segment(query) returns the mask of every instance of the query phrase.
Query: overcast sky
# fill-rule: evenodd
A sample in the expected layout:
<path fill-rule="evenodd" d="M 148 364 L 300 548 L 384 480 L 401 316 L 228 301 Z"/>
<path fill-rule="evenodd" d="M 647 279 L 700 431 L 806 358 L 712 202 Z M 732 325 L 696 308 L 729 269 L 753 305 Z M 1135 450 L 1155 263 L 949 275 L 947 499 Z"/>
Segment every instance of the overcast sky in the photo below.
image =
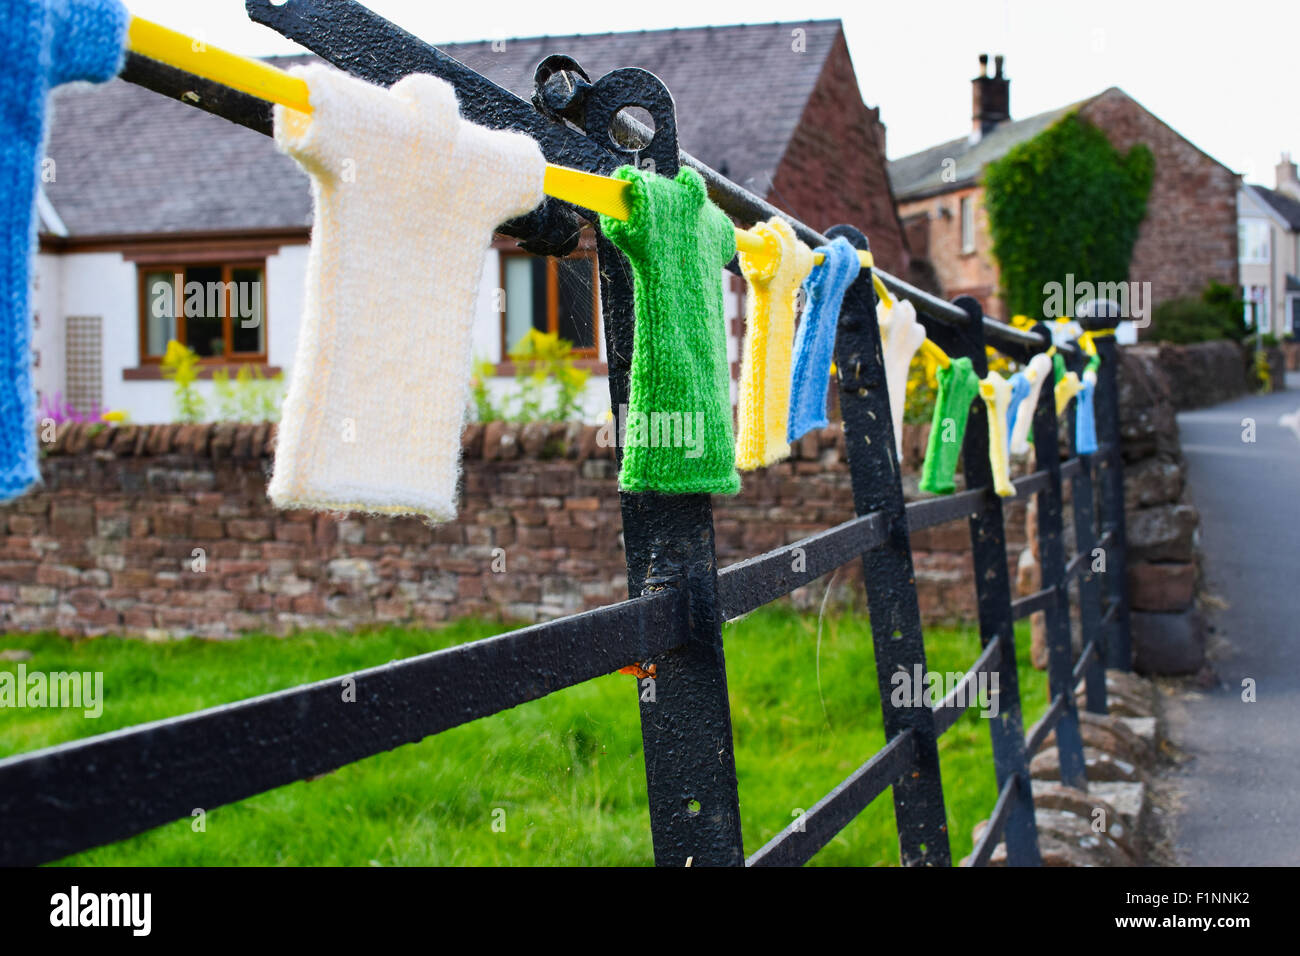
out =
<path fill-rule="evenodd" d="M 864 101 L 879 108 L 888 129 L 888 152 L 892 159 L 965 134 L 970 129 L 970 79 L 978 72 L 978 53 L 1005 54 L 1013 119 L 1070 103 L 1117 85 L 1206 152 L 1252 181 L 1273 186 L 1274 167 L 1283 149 L 1300 158 L 1300 3 L 1295 0 L 1234 0 L 1229 4 L 1187 0 L 1093 0 L 1069 3 L 1058 0 L 891 0 L 803 0 L 799 2 L 684 0 L 588 4 L 506 0 L 449 3 L 444 0 L 366 0 L 370 8 L 431 43 L 529 36 L 829 18 L 842 18 Z M 132 12 L 238 52 L 259 55 L 299 51 L 297 45 L 246 19 L 243 0 L 125 0 Z"/>

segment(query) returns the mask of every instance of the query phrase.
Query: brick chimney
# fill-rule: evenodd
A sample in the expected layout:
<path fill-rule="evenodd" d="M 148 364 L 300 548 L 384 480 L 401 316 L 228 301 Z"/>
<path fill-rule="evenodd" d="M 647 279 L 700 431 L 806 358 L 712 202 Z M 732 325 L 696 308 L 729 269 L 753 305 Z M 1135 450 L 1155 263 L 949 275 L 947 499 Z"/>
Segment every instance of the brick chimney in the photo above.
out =
<path fill-rule="evenodd" d="M 980 76 L 972 80 L 973 119 L 972 138 L 978 140 L 991 131 L 999 124 L 1009 119 L 1009 80 L 1003 74 L 1004 57 L 1000 55 L 995 56 L 995 74 L 988 77 L 988 54 L 979 54 Z"/>
<path fill-rule="evenodd" d="M 1300 201 L 1300 179 L 1297 174 L 1297 164 L 1292 161 L 1290 152 L 1283 152 L 1279 164 L 1275 167 L 1276 185 L 1276 190 L 1284 193 Z"/>

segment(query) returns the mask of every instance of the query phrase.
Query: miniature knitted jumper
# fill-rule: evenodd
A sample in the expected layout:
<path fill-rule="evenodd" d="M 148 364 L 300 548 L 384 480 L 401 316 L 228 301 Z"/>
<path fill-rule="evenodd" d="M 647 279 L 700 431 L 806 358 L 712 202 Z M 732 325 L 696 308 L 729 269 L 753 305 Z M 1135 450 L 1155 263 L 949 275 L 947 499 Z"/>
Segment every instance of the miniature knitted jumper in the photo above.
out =
<path fill-rule="evenodd" d="M 1011 436 L 1018 419 L 1018 408 L 1031 391 L 1031 383 L 1023 369 L 1013 374 L 1008 381 L 1010 388 L 1010 393 L 1007 404 L 1005 424 L 1008 456 L 1010 454 Z"/>
<path fill-rule="evenodd" d="M 952 359 L 948 368 L 939 368 L 936 374 L 938 387 L 930 434 L 919 487 L 923 491 L 938 494 L 951 493 L 955 488 L 954 476 L 964 439 L 970 404 L 979 392 L 979 380 L 974 372 L 970 358 L 961 357 Z"/>
<path fill-rule="evenodd" d="M 302 165 L 312 178 L 315 220 L 308 265 L 304 314 L 277 440 L 274 473 L 267 492 L 277 507 L 424 515 L 439 521 L 455 517 L 461 430 L 469 396 L 472 326 L 482 267 L 497 225 L 536 206 L 543 197 L 544 158 L 534 140 L 517 132 L 489 130 L 461 120 L 452 85 L 429 75 L 409 75 L 387 90 L 316 63 L 292 70 L 308 83 L 313 112 L 310 116 L 276 105 L 274 113 L 276 145 Z"/>
<path fill-rule="evenodd" d="M 1009 443 L 1006 428 L 1006 413 L 1011 394 L 1011 384 L 996 372 L 991 372 L 979 385 L 979 392 L 985 403 L 988 413 L 989 457 L 995 492 L 1002 497 L 1015 497 L 1016 492 L 1010 480 L 1008 447 Z"/>
<path fill-rule="evenodd" d="M 9 0 L 0 22 L 0 193 L 4 198 L 2 252 L 0 256 L 0 291 L 4 309 L 0 324 L 0 501 L 16 497 L 39 479 L 34 398 L 31 376 L 31 269 L 36 240 L 35 203 L 38 191 L 38 171 L 45 143 L 48 94 L 53 87 L 73 81 L 105 82 L 117 74 L 123 61 L 129 15 L 120 0 Z"/>
<path fill-rule="evenodd" d="M 842 235 L 816 250 L 823 255 L 823 261 L 814 267 L 804 284 L 807 305 L 795 337 L 789 420 L 787 437 L 792 443 L 810 430 L 827 426 L 827 392 L 839 314 L 845 292 L 858 276 L 861 264 L 857 251 Z"/>
<path fill-rule="evenodd" d="M 674 180 L 625 165 L 612 175 L 632 183 L 629 193 L 630 215 L 626 222 L 601 214 L 600 225 L 606 236 L 627 256 L 633 269 L 635 324 L 627 428 L 619 485 L 625 491 L 731 494 L 739 492 L 730 397 L 730 369 L 726 348 L 721 270 L 736 253 L 734 228 L 726 215 L 708 200 L 703 180 L 693 169 L 682 167 Z M 632 424 L 650 422 L 649 436 L 634 441 Z M 663 441 L 663 434 L 680 421 L 682 441 Z M 667 423 L 655 430 L 653 422 Z"/>
<path fill-rule="evenodd" d="M 1056 409 L 1058 417 L 1065 411 L 1070 401 L 1074 399 L 1082 386 L 1077 372 L 1069 371 L 1056 383 L 1054 392 Z"/>
<path fill-rule="evenodd" d="M 924 326 L 918 321 L 915 308 L 910 302 L 899 300 L 890 306 L 882 302 L 878 309 L 887 390 L 893 423 L 897 458 L 902 461 L 902 428 L 906 399 L 908 372 L 915 354 L 927 338 Z"/>
<path fill-rule="evenodd" d="M 793 228 L 782 218 L 774 217 L 769 222 L 756 225 L 750 231 L 764 239 L 766 254 L 757 257 L 744 252 L 739 255 L 741 271 L 749 286 L 746 310 L 746 333 L 743 347 L 737 405 L 736 464 L 745 471 L 771 464 L 789 455 L 788 430 L 795 314 L 799 287 L 813 267 L 813 252 L 795 236 Z"/>
<path fill-rule="evenodd" d="M 1075 437 L 1075 454 L 1093 454 L 1099 449 L 1096 431 L 1094 402 L 1096 382 L 1096 372 L 1090 368 L 1084 372 L 1076 404 Z"/>
<path fill-rule="evenodd" d="M 1028 382 L 1028 390 L 1020 401 L 1012 405 L 1009 412 L 1011 436 L 1010 450 L 1013 455 L 1025 455 L 1029 451 L 1033 420 L 1043 386 L 1052 373 L 1052 360 L 1044 353 L 1038 353 L 1032 357 L 1026 369 L 1017 375 L 1023 375 Z"/>

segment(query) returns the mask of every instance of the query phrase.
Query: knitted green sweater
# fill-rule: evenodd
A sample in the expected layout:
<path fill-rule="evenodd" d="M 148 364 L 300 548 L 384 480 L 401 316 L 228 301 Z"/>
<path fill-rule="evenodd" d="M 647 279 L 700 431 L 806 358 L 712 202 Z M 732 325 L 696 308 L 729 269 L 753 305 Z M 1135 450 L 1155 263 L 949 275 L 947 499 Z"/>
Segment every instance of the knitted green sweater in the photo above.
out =
<path fill-rule="evenodd" d="M 930 434 L 919 487 L 923 491 L 938 494 L 951 493 L 955 488 L 954 475 L 962 448 L 970 405 L 979 392 L 979 380 L 968 357 L 952 359 L 949 368 L 939 368 L 937 374 L 938 389 Z"/>
<path fill-rule="evenodd" d="M 673 180 L 624 165 L 613 175 L 632 184 L 629 192 L 630 218 L 625 222 L 601 214 L 600 225 L 605 234 L 629 259 L 633 272 L 636 321 L 620 489 L 627 491 L 734 494 L 739 491 L 730 395 L 730 372 L 726 348 L 721 270 L 736 252 L 733 226 L 725 214 L 708 200 L 703 179 L 692 169 L 682 168 Z"/>

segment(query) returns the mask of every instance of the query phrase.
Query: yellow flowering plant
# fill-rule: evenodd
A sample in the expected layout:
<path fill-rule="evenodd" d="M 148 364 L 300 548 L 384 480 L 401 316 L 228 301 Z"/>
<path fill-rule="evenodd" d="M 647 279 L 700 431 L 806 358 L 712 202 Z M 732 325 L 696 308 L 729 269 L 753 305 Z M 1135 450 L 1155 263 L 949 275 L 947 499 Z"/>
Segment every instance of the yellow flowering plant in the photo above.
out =
<path fill-rule="evenodd" d="M 477 419 L 481 421 L 506 420 L 519 422 L 542 421 L 571 421 L 581 417 L 579 404 L 591 372 L 575 365 L 572 343 L 556 334 L 531 329 L 507 354 L 515 365 L 516 393 L 497 404 L 491 399 L 487 383 L 496 371 L 492 362 L 484 360 L 476 361 L 471 393 Z M 547 399 L 553 385 L 554 389 L 554 405 Z"/>

